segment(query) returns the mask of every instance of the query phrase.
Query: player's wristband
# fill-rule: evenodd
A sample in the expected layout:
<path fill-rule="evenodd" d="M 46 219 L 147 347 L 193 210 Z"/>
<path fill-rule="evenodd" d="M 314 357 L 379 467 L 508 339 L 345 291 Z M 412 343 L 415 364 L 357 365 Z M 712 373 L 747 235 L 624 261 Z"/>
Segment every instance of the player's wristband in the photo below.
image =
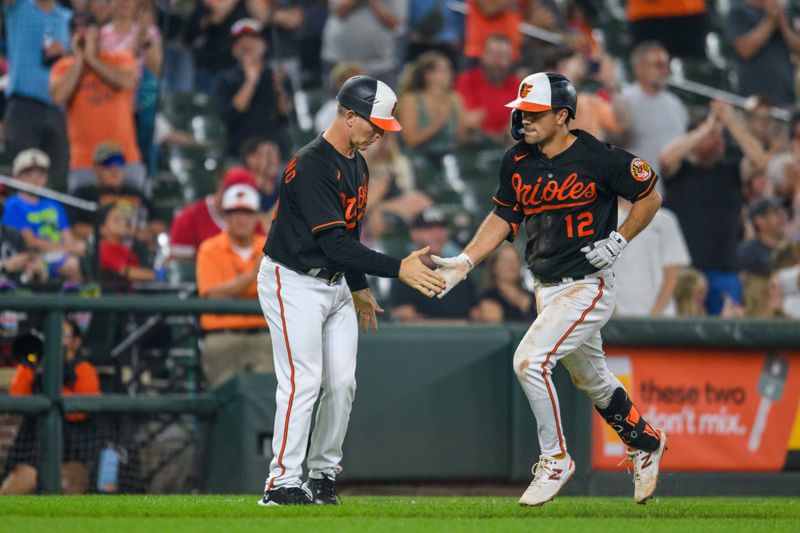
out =
<path fill-rule="evenodd" d="M 472 260 L 467 254 L 462 252 L 458 257 L 460 259 L 466 262 L 469 266 L 469 270 L 471 270 L 474 268 L 474 264 Z"/>
<path fill-rule="evenodd" d="M 616 231 L 612 231 L 609 236 L 611 238 L 614 240 L 623 247 L 627 245 L 627 241 L 620 233 Z"/>

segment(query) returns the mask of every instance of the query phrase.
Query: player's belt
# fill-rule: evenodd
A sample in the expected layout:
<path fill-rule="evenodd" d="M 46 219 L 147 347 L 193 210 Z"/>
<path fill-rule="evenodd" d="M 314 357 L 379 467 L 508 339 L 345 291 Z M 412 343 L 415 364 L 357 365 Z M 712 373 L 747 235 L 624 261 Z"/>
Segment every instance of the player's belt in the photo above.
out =
<path fill-rule="evenodd" d="M 323 267 L 318 267 L 307 271 L 305 273 L 313 277 L 327 281 L 331 286 L 337 282 L 344 276 L 344 272 L 337 272 L 327 268 Z"/>
<path fill-rule="evenodd" d="M 586 279 L 592 279 L 604 276 L 609 277 L 614 277 L 613 271 L 606 269 L 587 274 L 565 277 L 551 278 L 534 275 L 535 279 L 543 285 L 555 285 L 569 283 Z"/>
<path fill-rule="evenodd" d="M 555 278 L 551 278 L 536 276 L 535 277 L 537 281 L 544 285 L 552 285 L 566 283 L 570 283 L 575 281 L 579 281 L 590 277 L 590 275 L 578 275 L 580 276 L 563 277 Z"/>

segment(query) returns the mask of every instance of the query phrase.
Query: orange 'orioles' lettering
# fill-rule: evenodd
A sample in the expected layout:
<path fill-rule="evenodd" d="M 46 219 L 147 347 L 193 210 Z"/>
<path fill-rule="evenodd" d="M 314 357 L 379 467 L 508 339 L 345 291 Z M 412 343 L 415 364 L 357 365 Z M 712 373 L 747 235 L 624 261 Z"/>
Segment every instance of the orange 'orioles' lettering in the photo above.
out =
<path fill-rule="evenodd" d="M 590 204 L 597 198 L 596 185 L 593 181 L 587 184 L 579 181 L 577 173 L 571 173 L 560 185 L 557 180 L 538 177 L 533 185 L 524 183 L 520 173 L 514 173 L 511 178 L 512 186 L 516 193 L 517 202 L 522 208 L 525 215 L 535 214 L 547 210 L 552 210 Z"/>
<path fill-rule="evenodd" d="M 366 211 L 368 192 L 367 184 L 366 183 L 358 187 L 358 192 L 356 197 L 349 197 L 344 193 L 339 193 L 344 211 L 346 225 L 348 229 L 353 229 L 356 225 L 363 217 Z"/>
<path fill-rule="evenodd" d="M 286 168 L 284 172 L 284 182 L 287 184 L 291 182 L 296 176 L 296 158 L 292 158 Z"/>

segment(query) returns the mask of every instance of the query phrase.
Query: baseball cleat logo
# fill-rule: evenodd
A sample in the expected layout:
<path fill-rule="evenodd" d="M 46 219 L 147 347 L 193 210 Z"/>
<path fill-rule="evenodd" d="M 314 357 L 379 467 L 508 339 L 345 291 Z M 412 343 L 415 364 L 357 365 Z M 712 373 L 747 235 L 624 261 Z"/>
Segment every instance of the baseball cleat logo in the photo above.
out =
<path fill-rule="evenodd" d="M 521 98 L 523 98 L 527 97 L 530 92 L 532 88 L 532 84 L 525 83 L 521 83 L 519 94 Z"/>
<path fill-rule="evenodd" d="M 638 181 L 643 182 L 649 180 L 652 176 L 652 170 L 648 163 L 643 160 L 639 158 L 634 158 L 630 164 L 630 168 L 631 176 Z"/>
<path fill-rule="evenodd" d="M 641 467 L 642 470 L 652 465 L 652 461 L 651 460 L 652 454 L 647 454 L 647 455 L 643 461 Z"/>
<path fill-rule="evenodd" d="M 563 471 L 563 469 L 553 469 L 553 473 L 549 476 L 549 480 L 552 480 L 557 481 L 561 479 L 561 475 Z"/>

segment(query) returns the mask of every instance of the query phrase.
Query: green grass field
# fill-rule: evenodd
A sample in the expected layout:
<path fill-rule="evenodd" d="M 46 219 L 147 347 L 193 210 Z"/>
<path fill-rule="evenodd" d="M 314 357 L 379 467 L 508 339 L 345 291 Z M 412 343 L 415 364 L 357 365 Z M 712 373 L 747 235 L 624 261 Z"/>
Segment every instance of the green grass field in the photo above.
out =
<path fill-rule="evenodd" d="M 345 497 L 340 507 L 263 508 L 256 505 L 258 495 L 236 496 L 182 496 L 37 496 L 0 498 L 0 531 L 19 532 L 101 531 L 108 532 L 139 531 L 151 533 L 217 531 L 225 533 L 267 531 L 281 532 L 300 531 L 304 533 L 362 531 L 467 531 L 471 532 L 514 531 L 557 531 L 564 533 L 575 531 L 631 532 L 678 531 L 684 533 L 701 530 L 730 532 L 745 531 L 800 531 L 800 499 L 774 498 L 656 498 L 645 506 L 638 506 L 629 498 L 561 498 L 541 508 L 520 508 L 513 497 Z"/>

